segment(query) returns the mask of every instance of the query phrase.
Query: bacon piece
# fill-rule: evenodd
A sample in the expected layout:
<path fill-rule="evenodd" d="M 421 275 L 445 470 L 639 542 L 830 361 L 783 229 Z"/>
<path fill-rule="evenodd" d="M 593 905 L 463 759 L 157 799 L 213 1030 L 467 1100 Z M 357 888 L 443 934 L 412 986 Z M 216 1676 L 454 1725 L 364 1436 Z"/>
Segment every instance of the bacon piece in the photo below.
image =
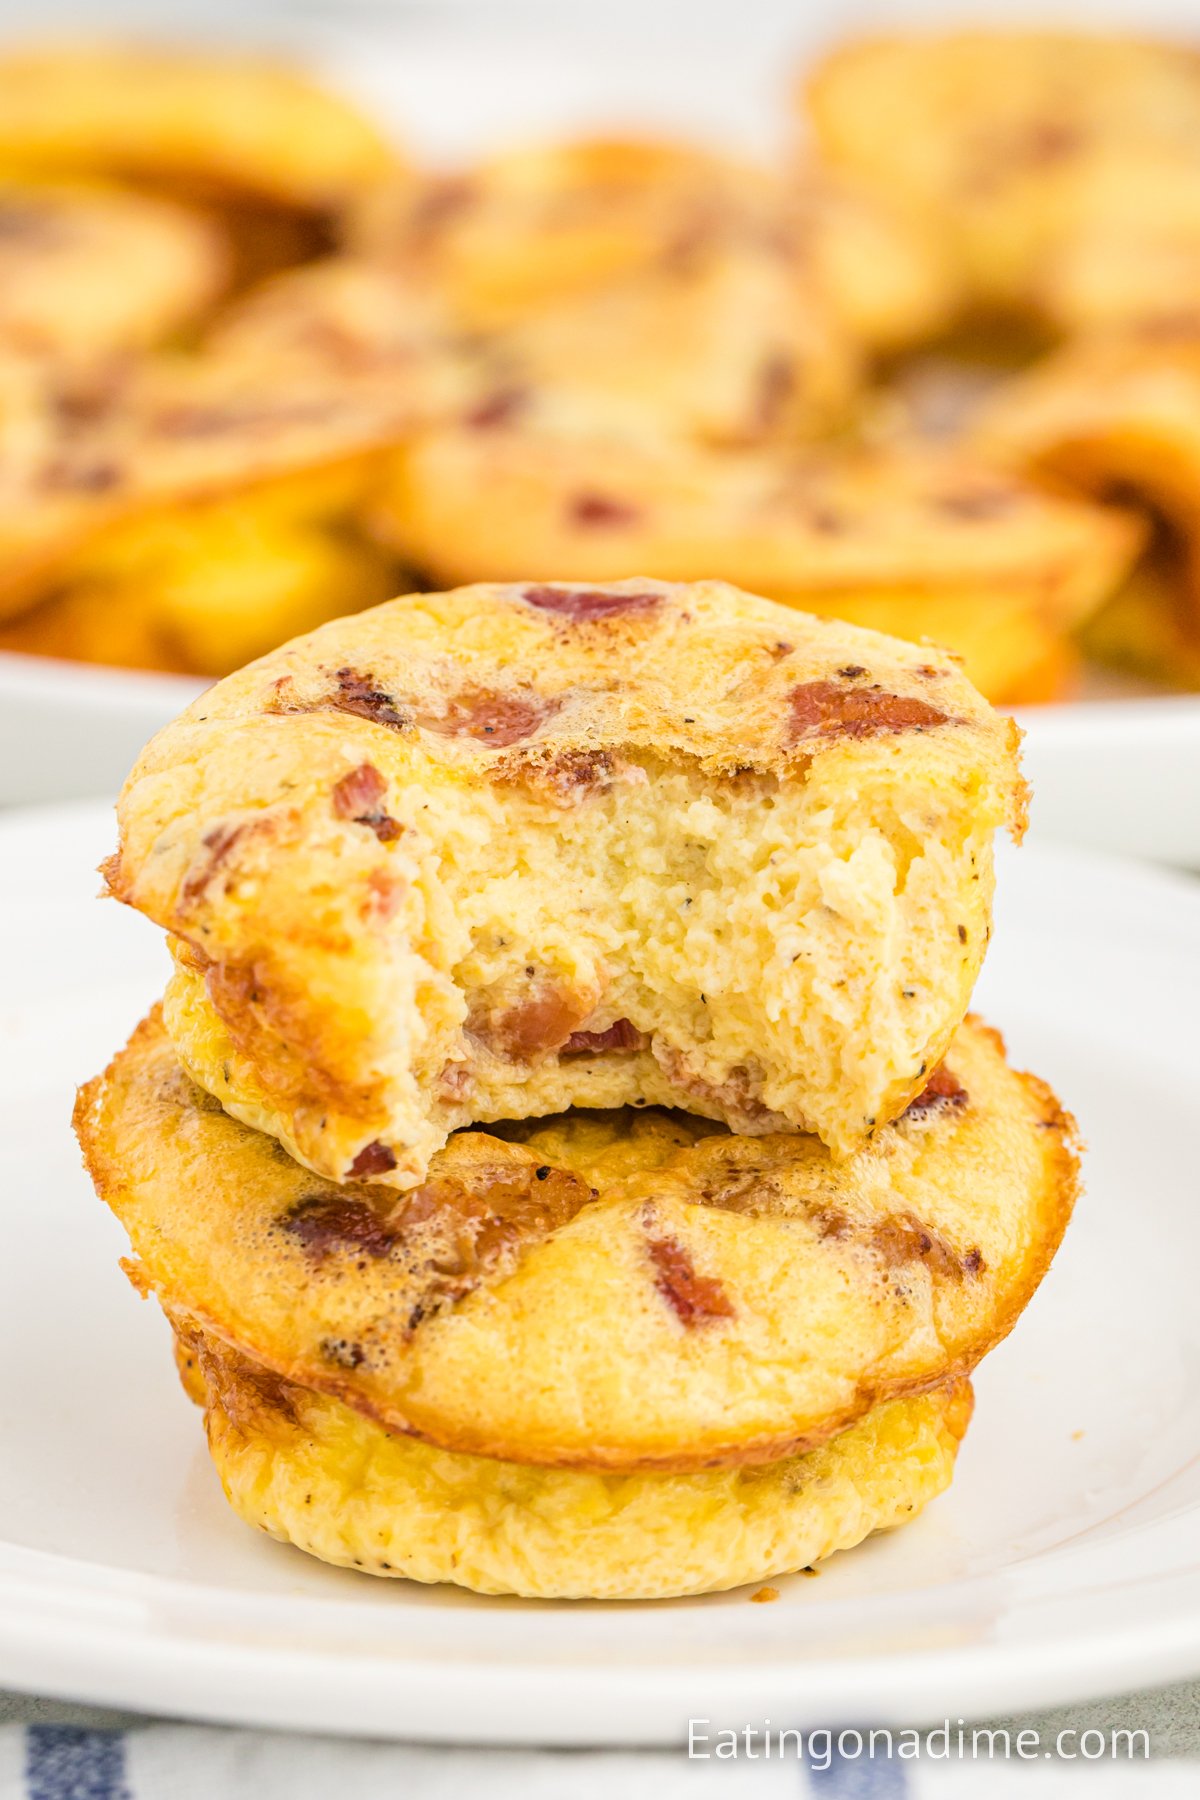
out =
<path fill-rule="evenodd" d="M 465 414 L 465 423 L 469 428 L 485 430 L 508 425 L 525 409 L 529 400 L 529 388 L 515 384 L 497 388 Z"/>
<path fill-rule="evenodd" d="M 401 835 L 402 828 L 379 804 L 386 794 L 386 782 L 376 767 L 368 761 L 350 771 L 337 782 L 332 792 L 332 803 L 335 816 L 366 826 L 373 830 L 381 842 L 391 842 Z"/>
<path fill-rule="evenodd" d="M 439 1246 L 436 1258 L 437 1273 L 459 1294 L 469 1290 L 507 1253 L 522 1243 L 540 1241 L 574 1217 L 595 1196 L 583 1179 L 567 1169 L 531 1164 L 478 1172 L 468 1184 L 449 1177 L 431 1179 L 405 1197 L 398 1222 L 406 1237 L 426 1227 L 435 1235 Z"/>
<path fill-rule="evenodd" d="M 479 195 L 479 183 L 471 177 L 460 175 L 439 177 L 431 183 L 412 208 L 408 222 L 410 235 L 424 248 L 449 223 L 474 205 Z"/>
<path fill-rule="evenodd" d="M 350 1166 L 349 1174 L 352 1178 L 363 1179 L 389 1172 L 397 1166 L 394 1152 L 377 1139 L 367 1144 L 358 1152 Z"/>
<path fill-rule="evenodd" d="M 655 1057 L 670 1083 L 694 1102 L 693 1110 L 725 1121 L 736 1130 L 760 1134 L 773 1129 L 784 1131 L 794 1129 L 789 1121 L 768 1107 L 758 1094 L 758 1074 L 744 1066 L 734 1066 L 721 1083 L 709 1081 L 695 1071 L 685 1055 L 660 1037 L 654 1043 Z"/>
<path fill-rule="evenodd" d="M 635 524 L 641 515 L 640 509 L 629 503 L 599 493 L 587 492 L 576 496 L 569 502 L 569 516 L 572 523 L 585 528 L 625 527 Z"/>
<path fill-rule="evenodd" d="M 300 1243 L 306 1257 L 317 1267 L 337 1253 L 380 1261 L 390 1257 L 389 1283 L 396 1307 L 410 1331 L 447 1302 L 457 1301 L 473 1290 L 502 1259 L 510 1260 L 520 1247 L 540 1241 L 567 1222 L 594 1197 L 593 1190 L 571 1170 L 528 1162 L 473 1167 L 465 1178 L 436 1175 L 406 1195 L 371 1198 L 335 1192 L 320 1193 L 301 1199 L 276 1221 L 278 1227 Z M 355 1366 L 367 1358 L 362 1345 Z"/>
<path fill-rule="evenodd" d="M 407 890 L 407 884 L 403 878 L 396 875 L 386 868 L 376 867 L 369 872 L 367 878 L 368 894 L 363 908 L 364 916 L 385 922 L 394 917 Z"/>
<path fill-rule="evenodd" d="M 1086 135 L 1080 126 L 1064 120 L 1045 118 L 1031 122 L 1019 147 L 1019 155 L 1013 160 L 1022 160 L 1033 167 L 1043 167 L 1073 158 L 1082 150 L 1086 142 Z"/>
<path fill-rule="evenodd" d="M 109 491 L 121 484 L 126 471 L 113 459 L 86 459 L 76 462 L 64 455 L 51 460 L 41 471 L 40 482 L 43 487 L 58 492 L 100 493 Z"/>
<path fill-rule="evenodd" d="M 791 358 L 782 352 L 774 352 L 766 358 L 759 373 L 757 392 L 753 409 L 752 428 L 756 433 L 767 433 L 778 426 L 796 388 L 796 371 Z"/>
<path fill-rule="evenodd" d="M 968 1102 L 968 1094 L 957 1078 L 943 1062 L 932 1071 L 923 1090 L 909 1103 L 905 1114 L 921 1113 L 941 1103 L 948 1103 L 956 1107 L 964 1107 Z"/>
<path fill-rule="evenodd" d="M 560 1050 L 560 1055 L 599 1054 L 614 1052 L 634 1052 L 646 1048 L 650 1040 L 647 1034 L 639 1030 L 627 1019 L 622 1018 L 603 1031 L 573 1031 Z"/>
<path fill-rule="evenodd" d="M 1016 506 L 1016 496 L 1010 489 L 993 487 L 944 493 L 935 497 L 933 504 L 943 516 L 966 521 L 983 521 L 1004 516 Z"/>
<path fill-rule="evenodd" d="M 407 729 L 412 723 L 411 718 L 399 708 L 393 698 L 377 685 L 372 676 L 345 667 L 336 671 L 337 693 L 326 702 L 337 710 L 361 717 L 378 724 L 399 729 Z"/>
<path fill-rule="evenodd" d="M 334 1251 L 345 1250 L 378 1258 L 386 1257 L 396 1242 L 396 1233 L 387 1220 L 366 1199 L 331 1193 L 321 1193 L 301 1199 L 279 1221 L 281 1227 L 298 1240 L 312 1260 L 319 1263 Z"/>
<path fill-rule="evenodd" d="M 447 701 L 443 712 L 436 716 L 419 714 L 417 722 L 424 728 L 446 736 L 466 736 L 498 748 L 509 746 L 531 736 L 561 709 L 561 700 L 529 691 L 504 693 L 492 690 L 465 690 Z"/>
<path fill-rule="evenodd" d="M 467 1021 L 467 1030 L 494 1052 L 515 1061 L 527 1061 L 538 1055 L 559 1049 L 594 1008 L 597 996 L 594 990 L 586 993 L 548 981 L 543 981 L 532 986 L 529 997 L 515 1005 L 472 1016 Z"/>
<path fill-rule="evenodd" d="M 591 622 L 627 612 L 647 611 L 661 605 L 663 595 L 651 592 L 613 593 L 595 589 L 548 586 L 535 586 L 523 590 L 522 599 L 536 608 L 579 622 Z"/>
<path fill-rule="evenodd" d="M 184 904 L 193 903 L 202 897 L 211 881 L 228 861 L 236 845 L 249 828 L 246 822 L 235 825 L 216 825 L 204 837 L 202 842 L 209 855 L 200 865 L 189 870 L 182 887 L 181 897 Z"/>
<path fill-rule="evenodd" d="M 966 1273 L 978 1274 L 983 1268 L 983 1259 L 977 1247 L 962 1256 L 939 1235 L 908 1212 L 888 1216 L 873 1227 L 868 1238 L 869 1247 L 890 1267 L 923 1263 L 935 1276 L 960 1283 Z"/>
<path fill-rule="evenodd" d="M 258 399 L 240 400 L 233 399 L 217 404 L 196 404 L 174 405 L 161 411 L 150 420 L 150 429 L 157 434 L 173 438 L 208 438 L 281 426 L 319 423 L 337 414 L 337 403 L 328 398 L 281 400 L 269 404 Z"/>
<path fill-rule="evenodd" d="M 673 1238 L 660 1236 L 647 1236 L 647 1249 L 655 1271 L 655 1284 L 659 1293 L 672 1308 L 684 1327 L 694 1328 L 719 1319 L 731 1318 L 734 1314 L 733 1304 L 718 1278 L 699 1275 L 686 1248 Z"/>
<path fill-rule="evenodd" d="M 961 1254 L 939 1234 L 907 1210 L 872 1220 L 856 1220 L 832 1206 L 816 1215 L 821 1239 L 855 1240 L 872 1253 L 888 1268 L 904 1268 L 921 1263 L 940 1279 L 960 1283 L 966 1275 L 977 1275 L 985 1269 L 984 1260 L 977 1246 Z"/>
<path fill-rule="evenodd" d="M 923 729 L 950 722 L 949 715 L 918 698 L 893 694 L 876 688 L 851 688 L 829 680 L 819 680 L 795 687 L 789 696 L 791 740 L 841 736 L 860 738 L 911 729 Z"/>

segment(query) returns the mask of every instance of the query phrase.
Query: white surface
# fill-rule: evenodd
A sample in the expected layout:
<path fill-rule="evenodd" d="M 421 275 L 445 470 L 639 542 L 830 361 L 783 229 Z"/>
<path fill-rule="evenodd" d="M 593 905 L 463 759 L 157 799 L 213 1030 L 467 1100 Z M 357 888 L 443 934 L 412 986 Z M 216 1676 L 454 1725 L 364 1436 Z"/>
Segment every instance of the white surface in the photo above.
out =
<path fill-rule="evenodd" d="M 144 743 L 208 684 L 199 679 L 122 670 L 0 653 L 0 806 L 115 794 Z"/>
<path fill-rule="evenodd" d="M 556 1605 L 487 1600 L 330 1570 L 248 1531 L 227 1511 L 203 1449 L 199 1420 L 176 1384 L 162 1319 L 135 1298 L 115 1267 L 123 1235 L 91 1195 L 66 1126 L 73 1085 L 104 1063 L 161 985 L 166 961 L 158 933 L 132 914 L 94 900 L 94 866 L 113 840 L 107 808 L 72 808 L 0 820 L 0 937 L 8 962 L 0 992 L 0 1198 L 6 1230 L 0 1295 L 0 1684 L 130 1707 L 269 1725 L 461 1741 L 658 1742 L 677 1740 L 691 1715 L 727 1722 L 942 1718 L 1052 1703 L 1200 1672 L 1200 1313 L 1194 1301 L 1200 1241 L 1193 1129 L 1200 1114 L 1194 1018 L 1200 983 L 1200 885 L 1130 866 L 1034 846 L 1005 859 L 997 936 L 979 997 L 1018 1059 L 1057 1085 L 1089 1139 L 1088 1190 L 1058 1263 L 1012 1339 L 985 1364 L 956 1486 L 910 1529 L 834 1560 L 817 1579 L 783 1580 L 779 1604 L 750 1606 L 746 1593 L 658 1605 Z"/>

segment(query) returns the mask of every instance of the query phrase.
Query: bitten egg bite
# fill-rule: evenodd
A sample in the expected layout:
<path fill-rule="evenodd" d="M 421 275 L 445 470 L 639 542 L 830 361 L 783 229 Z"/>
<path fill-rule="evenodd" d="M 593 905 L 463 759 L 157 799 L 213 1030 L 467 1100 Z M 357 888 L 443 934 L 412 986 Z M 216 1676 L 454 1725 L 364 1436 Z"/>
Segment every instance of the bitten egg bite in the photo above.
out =
<path fill-rule="evenodd" d="M 681 1104 L 752 1133 L 799 1126 L 846 1155 L 917 1095 L 964 1012 L 989 936 L 994 830 L 1023 826 L 1016 727 L 996 716 L 944 654 L 783 609 L 715 581 L 680 587 L 635 579 L 602 587 L 548 583 L 411 596 L 326 627 L 220 683 L 156 738 L 136 765 L 120 803 L 120 850 L 106 868 L 112 891 L 170 932 L 177 964 L 164 1016 L 187 1069 L 235 1115 L 276 1136 L 302 1164 L 334 1180 L 368 1176 L 401 1189 L 417 1184 L 450 1132 L 467 1123 L 626 1103 Z"/>
<path fill-rule="evenodd" d="M 616 1475 L 582 1470 L 550 1470 L 445 1451 L 390 1432 L 337 1400 L 284 1382 L 195 1328 L 186 1331 L 187 1387 L 205 1408 L 209 1448 L 231 1506 L 245 1522 L 330 1563 L 386 1577 L 453 1583 L 482 1593 L 544 1598 L 647 1599 L 718 1591 L 806 1568 L 876 1532 L 908 1523 L 948 1485 L 971 1410 L 970 1384 L 961 1380 L 917 1398 L 885 1403 L 821 1447 L 764 1467 L 715 1469 L 689 1474 Z"/>
<path fill-rule="evenodd" d="M 906 440 L 877 447 L 813 446 L 786 453 L 751 453 L 589 428 L 585 411 L 544 395 L 482 429 L 469 422 L 418 430 L 388 462 L 372 510 L 380 533 L 435 582 L 552 578 L 563 568 L 588 581 L 603 581 L 636 567 L 682 582 L 716 574 L 784 603 L 919 641 L 928 637 L 960 653 L 970 679 L 997 703 L 1038 697 L 1045 663 L 1118 584 L 1145 536 L 1136 516 L 1040 489 L 1021 477 L 998 471 L 960 445 L 937 447 Z"/>
<path fill-rule="evenodd" d="M 1069 1216 L 1078 1175 L 1070 1122 L 1044 1084 L 1008 1069 L 998 1037 L 968 1021 L 908 1113 L 841 1165 L 811 1136 L 735 1137 L 689 1114 L 632 1111 L 579 1115 L 454 1135 L 415 1192 L 317 1180 L 268 1138 L 233 1119 L 186 1076 L 156 1012 L 104 1074 L 81 1092 L 75 1120 L 94 1182 L 131 1237 L 139 1286 L 153 1289 L 177 1327 L 220 1339 L 275 1377 L 332 1398 L 384 1427 L 454 1451 L 555 1468 L 683 1472 L 727 1465 L 773 1464 L 822 1444 L 881 1404 L 924 1392 L 965 1374 L 1010 1329 L 1049 1265 Z"/>

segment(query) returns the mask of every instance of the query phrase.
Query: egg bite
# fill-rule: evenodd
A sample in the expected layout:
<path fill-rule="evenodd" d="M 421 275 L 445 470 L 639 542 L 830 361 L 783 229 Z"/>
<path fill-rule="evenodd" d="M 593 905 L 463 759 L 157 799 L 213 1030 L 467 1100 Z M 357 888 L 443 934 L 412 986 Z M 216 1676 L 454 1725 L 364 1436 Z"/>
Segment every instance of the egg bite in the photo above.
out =
<path fill-rule="evenodd" d="M 380 132 L 356 109 L 297 70 L 258 56 L 202 53 L 192 44 L 185 49 L 84 42 L 16 45 L 0 56 L 0 166 L 40 174 L 102 174 L 236 199 L 256 199 L 303 210 L 337 209 L 395 170 L 397 156 Z"/>
<path fill-rule="evenodd" d="M 370 193 L 351 219 L 350 240 L 360 252 L 437 286 L 471 329 L 494 330 L 533 320 L 560 305 L 636 280 L 654 281 L 721 247 L 726 254 L 771 255 L 793 283 L 793 308 L 812 308 L 838 327 L 846 344 L 867 353 L 895 348 L 937 328 L 950 314 L 957 294 L 936 238 L 906 212 L 857 182 L 832 177 L 810 164 L 783 173 L 685 141 L 627 137 L 585 137 L 520 147 L 423 180 L 386 184 Z"/>
<path fill-rule="evenodd" d="M 361 523 L 384 452 L 469 389 L 470 379 L 426 310 L 410 307 L 393 321 L 390 350 L 351 370 L 326 356 L 304 356 L 283 344 L 270 352 L 248 327 L 198 355 L 160 354 L 135 367 L 91 417 L 75 422 L 43 406 L 44 429 L 0 474 L 0 638 L 6 648 L 218 675 L 331 616 L 380 600 L 397 587 L 396 560 Z"/>
<path fill-rule="evenodd" d="M 583 413 L 598 431 L 611 422 L 630 430 L 663 430 L 707 443 L 743 445 L 822 435 L 846 424 L 863 376 L 857 352 L 813 287 L 805 294 L 786 250 L 772 241 L 724 242 L 714 234 L 650 269 L 540 308 L 532 318 L 492 334 L 491 355 L 499 370 L 492 410 L 485 397 L 474 415 L 477 422 L 519 416 L 525 395 L 541 387 L 562 387 L 576 397 Z"/>
<path fill-rule="evenodd" d="M 805 77 L 800 106 L 821 154 L 833 167 L 914 208 L 957 256 L 970 300 L 978 307 L 1020 311 L 1066 332 L 1160 317 L 1171 305 L 1161 280 L 1194 269 L 1200 248 L 1200 95 L 1194 50 L 1186 46 L 1102 32 L 983 30 L 870 35 L 838 46 Z"/>
<path fill-rule="evenodd" d="M 462 416 L 481 429 L 518 413 L 536 385 L 567 385 L 598 429 L 614 419 L 632 430 L 664 429 L 719 442 L 772 441 L 812 433 L 843 422 L 861 374 L 851 346 L 818 304 L 799 304 L 796 278 L 785 255 L 773 244 L 730 242 L 717 233 L 673 259 L 542 306 L 533 317 L 485 331 L 466 331 L 452 301 L 437 284 L 396 267 L 344 255 L 278 275 L 231 308 L 206 340 L 211 351 L 338 378 L 429 382 L 440 338 L 443 361 L 459 378 L 441 383 L 439 416 Z"/>
<path fill-rule="evenodd" d="M 1072 1124 L 1044 1084 L 1009 1069 L 996 1034 L 969 1020 L 907 1114 L 840 1165 L 809 1135 L 735 1136 L 696 1116 L 655 1110 L 588 1113 L 457 1133 L 434 1160 L 423 1186 L 405 1196 L 371 1181 L 339 1185 L 315 1179 L 266 1136 L 234 1119 L 184 1073 L 157 1011 L 79 1100 L 75 1119 L 92 1179 L 129 1234 L 140 1286 L 154 1291 L 178 1330 L 217 1338 L 267 1374 L 336 1401 L 391 1431 L 449 1451 L 538 1467 L 649 1474 L 770 1465 L 815 1449 L 884 1403 L 913 1397 L 966 1375 L 1014 1323 L 1047 1269 L 1069 1217 L 1078 1179 Z"/>
<path fill-rule="evenodd" d="M 779 602 L 913 640 L 933 639 L 961 655 L 968 676 L 991 700 L 1006 704 L 1044 697 L 1047 669 L 1069 668 L 1071 636 L 1119 584 L 1145 537 L 1144 525 L 1132 513 L 1044 490 L 957 444 L 936 446 L 907 439 L 873 446 L 811 445 L 784 451 L 732 451 L 624 430 L 599 430 L 576 396 L 530 391 L 507 418 L 439 424 L 417 432 L 388 460 L 372 508 L 378 533 L 433 582 L 551 578 L 563 568 L 588 581 L 604 581 L 634 567 L 680 582 L 715 573 Z"/>
<path fill-rule="evenodd" d="M 764 1466 L 718 1468 L 690 1474 L 626 1474 L 542 1468 L 445 1451 L 389 1431 L 340 1401 L 283 1382 L 193 1327 L 184 1341 L 189 1391 L 203 1405 L 209 1448 L 228 1501 L 244 1522 L 329 1563 L 385 1577 L 454 1584 L 485 1594 L 512 1594 L 529 1598 L 654 1599 L 720 1591 L 806 1569 L 875 1533 L 910 1523 L 949 1483 L 972 1406 L 970 1385 L 963 1379 L 913 1399 L 885 1402 L 838 1435 L 807 1453 Z"/>
<path fill-rule="evenodd" d="M 39 183 L 0 176 L 0 342 L 16 352 L 53 359 L 55 378 L 80 377 L 96 362 L 152 346 L 193 321 L 214 303 L 227 277 L 225 249 L 218 229 L 201 215 L 167 201 L 93 183 Z"/>
<path fill-rule="evenodd" d="M 712 581 L 685 587 L 634 579 L 603 587 L 542 583 L 411 596 L 327 627 L 224 681 L 152 741 L 120 801 L 120 850 L 106 867 L 111 890 L 170 932 L 177 968 L 167 996 L 167 1026 L 190 1072 L 239 1117 L 277 1137 L 300 1163 L 336 1181 L 368 1175 L 400 1189 L 416 1185 L 450 1132 L 467 1123 L 626 1103 L 684 1105 L 749 1132 L 803 1127 L 846 1155 L 914 1098 L 964 1013 L 990 930 L 993 832 L 1024 823 L 1015 726 L 995 716 L 946 655 L 787 610 Z"/>
<path fill-rule="evenodd" d="M 999 388 L 976 422 L 976 437 L 983 453 L 1012 467 L 1040 473 L 1085 493 L 1104 496 L 1119 492 L 1126 507 L 1139 506 L 1169 529 L 1169 545 L 1153 542 L 1147 568 L 1139 573 L 1137 598 L 1118 609 L 1130 618 L 1146 613 L 1147 662 L 1158 639 L 1167 644 L 1181 635 L 1193 654 L 1200 639 L 1200 531 L 1196 526 L 1200 499 L 1200 319 L 1180 318 L 1169 326 L 1138 332 L 1106 333 L 1063 348 Z M 1164 605 L 1153 603 L 1151 583 L 1164 590 Z M 1136 629 L 1125 632 L 1134 643 L 1140 635 Z"/>

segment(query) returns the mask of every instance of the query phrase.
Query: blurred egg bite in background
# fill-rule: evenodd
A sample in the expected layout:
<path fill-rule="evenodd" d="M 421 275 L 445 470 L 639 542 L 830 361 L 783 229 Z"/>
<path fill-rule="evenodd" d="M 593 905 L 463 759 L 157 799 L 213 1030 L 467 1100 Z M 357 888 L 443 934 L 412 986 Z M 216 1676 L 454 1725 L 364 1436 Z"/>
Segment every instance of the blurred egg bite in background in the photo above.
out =
<path fill-rule="evenodd" d="M 1083 651 L 1176 683 L 1189 677 L 1192 631 L 1171 579 L 1145 506 L 1119 511 L 1126 484 L 1071 483 L 1049 457 L 1014 458 L 974 422 L 981 402 L 1049 336 L 1167 314 L 1178 304 L 1191 249 L 1193 63 L 1182 51 L 1072 34 L 974 33 L 873 39 L 832 51 L 807 80 L 803 139 L 769 163 L 647 130 L 531 142 L 444 169 L 414 167 L 373 122 L 303 73 L 256 57 L 98 45 L 16 48 L 0 59 L 1 358 L 35 363 L 28 402 L 16 374 L 0 383 L 0 649 L 214 676 L 323 620 L 399 591 L 463 580 L 720 576 L 797 606 L 952 648 L 990 698 L 1012 703 L 1062 698 L 1078 691 Z M 1147 537 L 1157 559 L 1131 591 L 1127 575 Z M 1133 266 L 1176 272 L 1134 295 Z M 1151 209 L 1130 200 L 1161 164 Z"/>

